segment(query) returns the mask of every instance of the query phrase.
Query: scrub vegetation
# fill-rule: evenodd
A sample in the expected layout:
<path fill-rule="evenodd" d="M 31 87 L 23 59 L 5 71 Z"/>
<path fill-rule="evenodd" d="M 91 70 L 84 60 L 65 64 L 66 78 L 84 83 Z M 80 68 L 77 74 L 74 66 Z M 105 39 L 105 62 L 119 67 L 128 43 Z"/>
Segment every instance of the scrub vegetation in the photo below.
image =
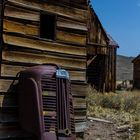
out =
<path fill-rule="evenodd" d="M 136 133 L 138 135 L 139 139 L 135 139 L 137 140 L 140 140 L 140 101 L 140 92 L 138 91 L 131 91 L 133 92 L 127 91 L 116 91 L 116 93 L 99 93 L 94 89 L 91 87 L 89 87 L 88 90 L 88 98 L 87 96 L 88 109 L 87 113 L 89 117 L 104 119 L 112 122 L 118 127 L 126 125 L 130 126 Z"/>

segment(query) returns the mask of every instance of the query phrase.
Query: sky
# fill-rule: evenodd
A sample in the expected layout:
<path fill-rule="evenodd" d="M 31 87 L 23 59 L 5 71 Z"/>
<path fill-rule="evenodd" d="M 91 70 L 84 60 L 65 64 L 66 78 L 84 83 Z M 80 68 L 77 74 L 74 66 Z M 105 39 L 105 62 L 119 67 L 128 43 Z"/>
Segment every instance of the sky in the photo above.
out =
<path fill-rule="evenodd" d="M 102 24 L 105 29 L 113 38 L 119 45 L 121 47 L 117 50 L 117 54 L 118 54 L 126 56 L 132 56 L 134 57 L 140 54 L 140 0 L 91 0 L 91 3 Z"/>

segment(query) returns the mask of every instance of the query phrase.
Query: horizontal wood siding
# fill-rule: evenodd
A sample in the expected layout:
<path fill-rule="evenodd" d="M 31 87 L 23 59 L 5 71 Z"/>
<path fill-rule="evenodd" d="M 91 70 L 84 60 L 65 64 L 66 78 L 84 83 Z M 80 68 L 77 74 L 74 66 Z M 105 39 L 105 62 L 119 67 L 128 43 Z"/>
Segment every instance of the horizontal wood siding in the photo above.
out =
<path fill-rule="evenodd" d="M 25 8 L 20 7 L 13 5 L 15 6 L 7 5 L 6 4 L 5 9 L 4 16 L 9 17 L 15 18 L 20 20 L 21 18 L 22 20 L 35 21 L 33 22 L 38 21 L 39 23 L 40 17 L 39 11 L 36 12 L 29 9 L 30 10 L 23 9 Z"/>
<path fill-rule="evenodd" d="M 19 33 L 23 34 L 36 36 L 39 35 L 39 27 L 34 25 L 28 24 L 26 24 L 18 22 L 7 20 L 5 18 L 4 23 L 4 31 L 7 32 L 12 32 Z"/>
<path fill-rule="evenodd" d="M 10 65 L 2 64 L 1 67 L 1 76 L 14 77 L 16 77 L 17 73 L 20 71 L 24 70 L 28 68 L 27 66 L 18 66 Z M 71 70 L 69 71 L 70 75 L 70 79 L 73 80 L 85 81 L 86 79 L 85 80 L 86 75 L 85 77 L 85 71 L 84 70 L 82 71 L 75 70 Z"/>
<path fill-rule="evenodd" d="M 60 53 L 66 54 L 77 55 L 83 57 L 81 56 L 86 56 L 86 48 L 84 47 L 79 47 L 72 45 L 68 45 L 57 43 L 49 42 L 41 40 L 41 39 L 39 40 L 35 38 L 33 39 L 31 39 L 25 36 L 26 37 L 22 37 L 10 35 L 3 35 L 4 40 L 5 44 L 7 44 L 17 46 L 18 46 L 20 50 L 20 46 L 21 47 L 32 49 L 34 49 L 42 51 L 46 51 Z"/>
<path fill-rule="evenodd" d="M 2 48 L 2 54 L 0 78 L 0 106 L 3 110 L 3 112 L 0 112 L 0 139 L 6 139 L 10 138 L 17 139 L 33 140 L 33 136 L 22 131 L 19 125 L 18 114 L 17 94 L 8 92 L 10 86 L 14 79 L 16 79 L 15 84 L 18 80 L 16 76 L 18 72 L 35 65 L 39 65 L 43 63 L 54 63 L 59 65 L 63 68 L 69 71 L 72 84 L 72 92 L 74 99 L 74 110 L 76 123 L 82 123 L 86 121 L 86 91 L 87 87 L 86 82 L 86 58 L 87 52 L 86 48 L 87 34 L 88 30 L 87 25 L 87 8 L 86 3 L 88 2 L 84 0 L 80 0 L 71 7 L 67 2 L 61 3 L 57 1 L 53 2 L 53 0 L 45 2 L 40 2 L 37 0 L 8 0 L 5 6 L 4 12 L 3 23 L 3 32 L 2 36 L 4 41 Z M 43 13 L 56 15 L 56 22 L 55 39 L 51 40 L 40 38 L 40 15 Z M 85 3 L 85 5 L 82 4 Z"/>
<path fill-rule="evenodd" d="M 75 44 L 86 45 L 86 35 L 82 35 L 76 34 L 71 33 L 62 31 L 57 31 L 56 35 L 57 33 L 56 37 L 58 40 L 62 40 L 63 41 L 75 43 Z"/>
<path fill-rule="evenodd" d="M 0 3 L 0 72 L 1 70 L 1 60 L 2 48 L 3 42 L 2 37 L 3 33 L 2 35 L 3 31 L 3 18 L 2 18 L 4 13 L 2 12 L 4 11 L 3 8 L 4 8 L 3 5 L 3 0 L 1 0 Z"/>
<path fill-rule="evenodd" d="M 52 3 L 56 5 L 58 5 L 70 7 L 76 7 L 80 9 L 87 9 L 88 1 L 89 0 L 77 0 L 79 1 L 71 0 L 57 0 L 59 1 L 53 0 L 47 0 L 48 3 Z"/>
<path fill-rule="evenodd" d="M 57 27 L 61 28 L 59 27 L 64 28 L 71 29 L 83 31 L 87 31 L 87 24 L 85 23 L 72 20 L 63 18 L 59 16 L 58 15 L 57 22 Z"/>
<path fill-rule="evenodd" d="M 13 51 L 3 51 L 2 55 L 2 59 L 8 61 L 12 62 L 29 63 L 39 64 L 50 63 L 55 63 L 61 66 L 69 67 L 74 68 L 83 68 L 84 70 L 85 66 L 86 61 L 73 58 L 65 58 L 65 59 L 61 57 L 44 54 L 40 55 L 42 54 L 36 54 L 28 53 Z"/>
<path fill-rule="evenodd" d="M 27 8 L 31 10 L 37 11 L 41 11 L 53 13 L 57 15 L 64 16 L 62 17 L 70 18 L 74 20 L 79 20 L 77 21 L 85 22 L 86 24 L 87 20 L 87 11 L 85 10 L 80 9 L 71 7 L 70 8 L 66 8 L 61 6 L 57 6 L 52 4 L 44 3 L 38 3 L 33 0 L 27 1 L 29 0 L 7 0 L 13 5 L 15 5 L 20 6 L 24 8 Z"/>
<path fill-rule="evenodd" d="M 9 88 L 11 83 L 12 83 L 13 80 L 7 79 L 0 79 L 0 92 L 2 93 L 3 92 L 7 92 Z"/>

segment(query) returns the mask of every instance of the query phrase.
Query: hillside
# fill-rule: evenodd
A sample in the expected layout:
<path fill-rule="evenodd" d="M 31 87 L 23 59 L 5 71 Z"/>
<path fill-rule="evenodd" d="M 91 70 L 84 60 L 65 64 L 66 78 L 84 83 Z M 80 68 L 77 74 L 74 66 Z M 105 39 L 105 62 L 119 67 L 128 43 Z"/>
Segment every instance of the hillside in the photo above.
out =
<path fill-rule="evenodd" d="M 117 55 L 116 70 L 116 79 L 117 81 L 124 80 L 132 80 L 133 78 L 133 66 L 132 61 L 134 58 L 135 57 L 130 57 L 119 55 Z"/>

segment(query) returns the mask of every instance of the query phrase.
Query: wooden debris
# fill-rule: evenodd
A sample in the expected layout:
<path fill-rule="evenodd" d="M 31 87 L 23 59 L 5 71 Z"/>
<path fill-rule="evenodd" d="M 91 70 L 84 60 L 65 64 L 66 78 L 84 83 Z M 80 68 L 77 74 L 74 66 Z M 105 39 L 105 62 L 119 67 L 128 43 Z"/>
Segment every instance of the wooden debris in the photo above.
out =
<path fill-rule="evenodd" d="M 97 118 L 89 117 L 88 116 L 88 120 L 100 122 L 106 123 L 113 124 L 113 122 L 106 120 Z"/>

